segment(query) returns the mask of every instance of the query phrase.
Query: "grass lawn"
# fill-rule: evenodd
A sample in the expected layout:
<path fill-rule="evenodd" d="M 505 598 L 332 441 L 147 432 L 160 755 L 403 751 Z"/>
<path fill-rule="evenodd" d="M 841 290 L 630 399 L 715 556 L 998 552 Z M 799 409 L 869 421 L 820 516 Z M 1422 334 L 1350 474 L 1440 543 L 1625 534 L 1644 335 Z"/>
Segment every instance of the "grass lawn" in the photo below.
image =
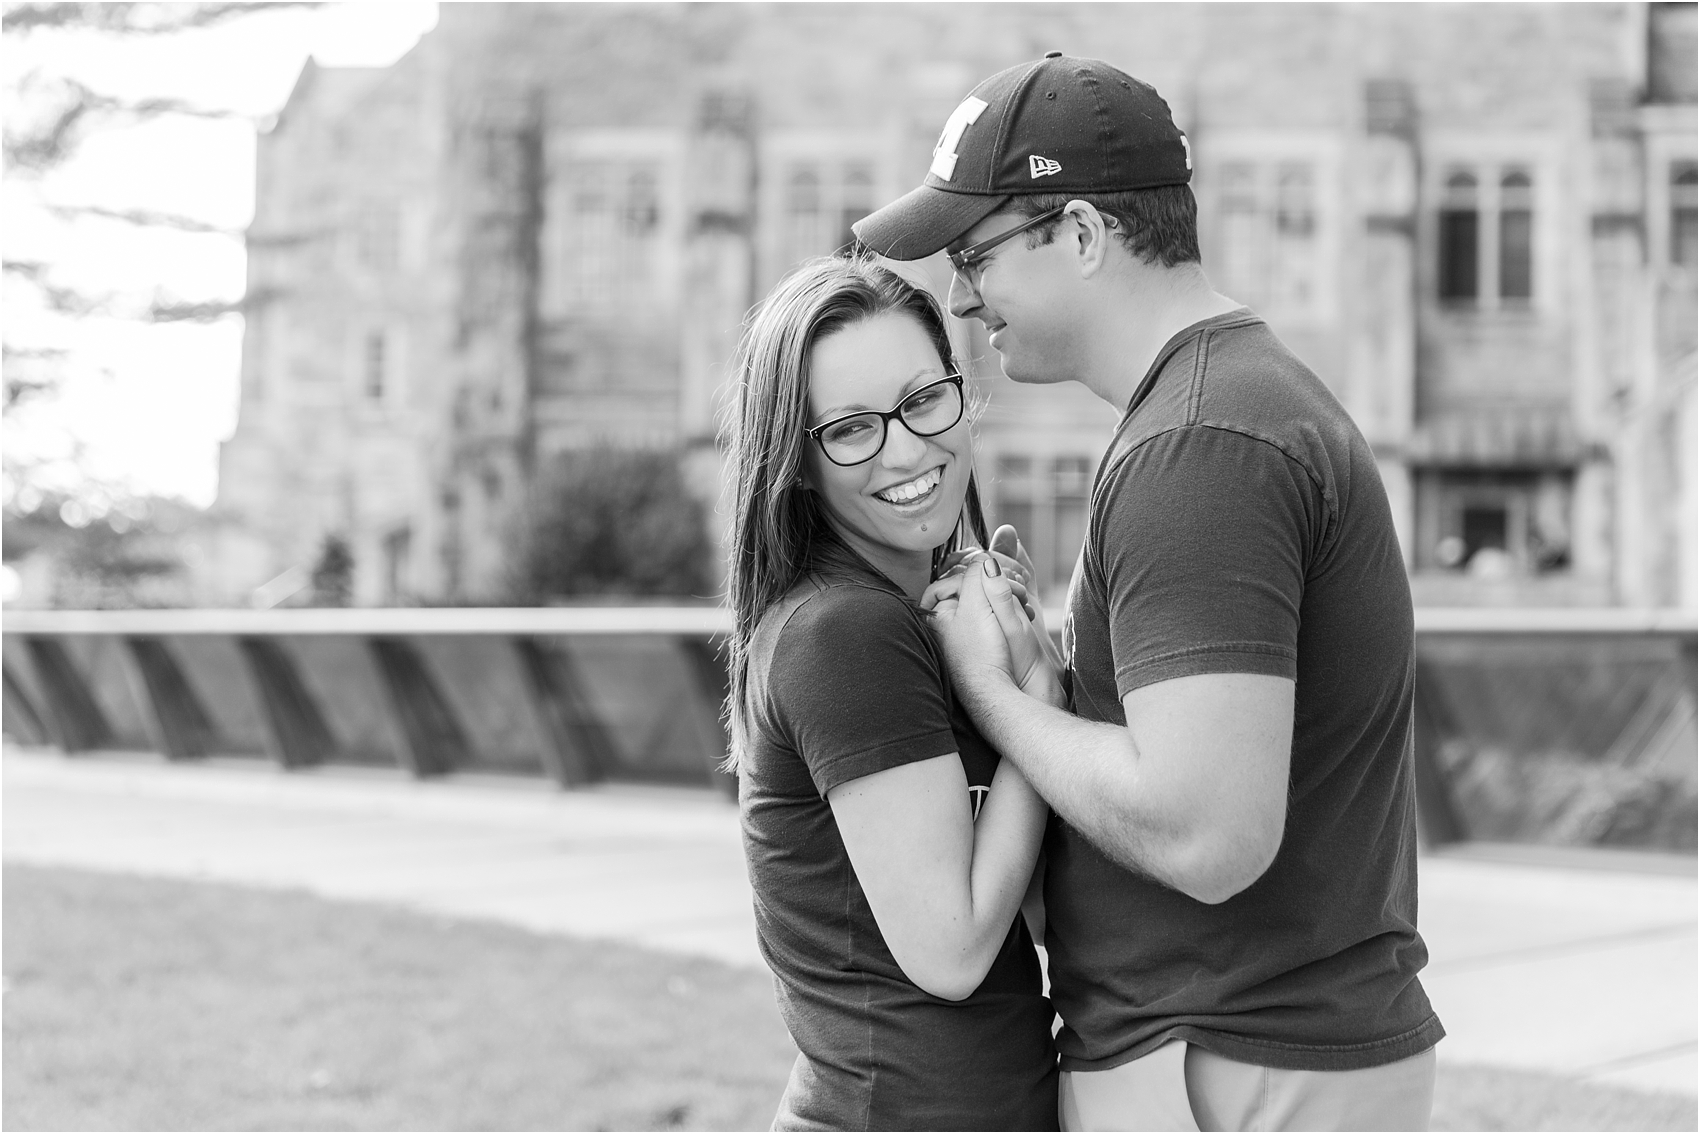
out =
<path fill-rule="evenodd" d="M 703 961 L 295 894 L 7 865 L 4 872 L 4 1129 L 766 1129 L 794 1055 L 765 975 Z M 1579 1085 L 1548 1076 L 1443 1067 L 1437 1091 L 1435 1129 L 1696 1129 L 1694 1100 Z"/>

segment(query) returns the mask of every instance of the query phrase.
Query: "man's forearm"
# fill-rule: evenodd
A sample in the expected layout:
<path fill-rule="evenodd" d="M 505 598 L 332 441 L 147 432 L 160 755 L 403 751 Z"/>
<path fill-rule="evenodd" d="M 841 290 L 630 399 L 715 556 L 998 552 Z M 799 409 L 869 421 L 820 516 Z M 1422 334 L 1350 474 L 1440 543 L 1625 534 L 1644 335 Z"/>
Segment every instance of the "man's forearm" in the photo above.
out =
<path fill-rule="evenodd" d="M 1001 672 L 983 672 L 957 684 L 959 694 L 985 738 L 1015 764 L 1052 809 L 1117 864 L 1204 902 L 1224 901 L 1260 875 L 1269 862 L 1261 852 L 1247 849 L 1238 831 L 1223 832 L 1219 815 L 1212 815 L 1208 799 L 1211 789 L 1163 774 L 1149 759 L 1143 759 L 1133 734 L 1124 726 L 1085 720 L 1023 692 Z"/>
<path fill-rule="evenodd" d="M 958 692 L 983 736 L 1020 771 L 1053 810 L 1124 867 L 1173 885 L 1138 815 L 1137 798 L 1137 751 L 1125 728 L 1081 719 L 1058 705 L 1026 693 L 999 671 L 958 682 Z"/>

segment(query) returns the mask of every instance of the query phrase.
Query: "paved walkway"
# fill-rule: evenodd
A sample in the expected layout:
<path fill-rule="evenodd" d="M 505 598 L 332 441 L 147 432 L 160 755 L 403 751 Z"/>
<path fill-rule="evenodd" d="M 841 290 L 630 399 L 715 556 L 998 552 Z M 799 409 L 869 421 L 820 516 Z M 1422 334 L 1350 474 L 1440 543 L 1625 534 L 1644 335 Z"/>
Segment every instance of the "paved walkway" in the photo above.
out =
<path fill-rule="evenodd" d="M 420 783 L 387 771 L 324 769 L 285 775 L 256 760 L 167 765 L 154 756 L 78 758 L 7 748 L 3 763 L 3 856 L 11 861 L 302 889 L 331 898 L 390 902 L 450 915 L 493 919 L 547 932 L 609 939 L 760 967 L 733 805 L 707 792 L 621 786 L 565 794 L 539 781 L 460 778 Z M 1696 1094 L 1696 878 L 1693 861 L 1662 856 L 1522 854 L 1480 848 L 1421 860 L 1422 926 L 1433 957 L 1422 979 L 1450 1034 L 1439 1050 L 1443 1062 L 1516 1067 L 1647 1089 Z"/>

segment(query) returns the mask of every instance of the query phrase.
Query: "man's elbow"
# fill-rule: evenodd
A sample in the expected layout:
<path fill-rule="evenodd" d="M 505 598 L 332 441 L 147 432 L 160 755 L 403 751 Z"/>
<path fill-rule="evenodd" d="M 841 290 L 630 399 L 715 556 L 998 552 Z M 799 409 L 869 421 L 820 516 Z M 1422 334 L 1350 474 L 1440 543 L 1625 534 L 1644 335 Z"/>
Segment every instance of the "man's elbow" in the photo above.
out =
<path fill-rule="evenodd" d="M 1176 889 L 1201 903 L 1215 905 L 1226 901 L 1248 888 L 1265 874 L 1273 862 L 1279 849 L 1282 833 L 1282 826 L 1265 824 L 1255 830 L 1234 832 L 1230 836 L 1196 840 L 1176 862 L 1172 882 Z"/>

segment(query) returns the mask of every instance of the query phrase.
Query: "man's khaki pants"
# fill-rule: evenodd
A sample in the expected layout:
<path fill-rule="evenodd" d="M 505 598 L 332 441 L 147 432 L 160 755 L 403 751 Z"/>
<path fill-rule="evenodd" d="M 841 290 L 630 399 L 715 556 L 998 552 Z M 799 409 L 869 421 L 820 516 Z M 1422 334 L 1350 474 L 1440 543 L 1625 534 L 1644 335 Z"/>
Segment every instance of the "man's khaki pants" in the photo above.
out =
<path fill-rule="evenodd" d="M 1434 1049 L 1404 1060 L 1364 1070 L 1331 1072 L 1279 1070 L 1232 1061 L 1180 1040 L 1173 1040 L 1145 1056 L 1106 1071 L 1061 1073 L 1058 1116 L 1064 1131 L 1174 1131 L 1427 1130 L 1431 1114 L 1435 1074 Z"/>

